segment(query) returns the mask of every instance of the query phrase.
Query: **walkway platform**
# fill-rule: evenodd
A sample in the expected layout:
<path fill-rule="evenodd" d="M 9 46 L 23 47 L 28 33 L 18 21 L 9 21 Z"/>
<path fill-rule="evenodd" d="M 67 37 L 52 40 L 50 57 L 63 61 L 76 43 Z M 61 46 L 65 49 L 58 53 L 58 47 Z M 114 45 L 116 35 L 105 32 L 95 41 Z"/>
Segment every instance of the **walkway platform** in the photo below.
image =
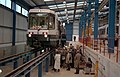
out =
<path fill-rule="evenodd" d="M 68 71 L 65 69 L 61 68 L 60 72 L 55 72 L 51 69 L 50 68 L 48 73 L 44 72 L 43 75 L 43 77 L 94 77 L 94 75 L 85 75 L 83 71 L 84 70 L 80 70 L 79 74 L 73 74 L 75 73 L 75 69 L 70 69 L 72 70 Z M 35 70 L 31 73 L 31 77 L 39 77 L 37 75 L 37 71 Z"/>

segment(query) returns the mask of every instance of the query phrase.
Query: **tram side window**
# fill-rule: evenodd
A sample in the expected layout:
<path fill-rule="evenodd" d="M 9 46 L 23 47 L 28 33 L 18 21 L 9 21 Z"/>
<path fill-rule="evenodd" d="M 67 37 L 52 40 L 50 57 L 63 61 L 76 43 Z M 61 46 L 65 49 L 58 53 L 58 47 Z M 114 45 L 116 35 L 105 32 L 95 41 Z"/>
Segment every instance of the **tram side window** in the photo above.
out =
<path fill-rule="evenodd" d="M 50 15 L 49 20 L 49 29 L 54 29 L 55 27 L 55 17 L 52 15 Z"/>

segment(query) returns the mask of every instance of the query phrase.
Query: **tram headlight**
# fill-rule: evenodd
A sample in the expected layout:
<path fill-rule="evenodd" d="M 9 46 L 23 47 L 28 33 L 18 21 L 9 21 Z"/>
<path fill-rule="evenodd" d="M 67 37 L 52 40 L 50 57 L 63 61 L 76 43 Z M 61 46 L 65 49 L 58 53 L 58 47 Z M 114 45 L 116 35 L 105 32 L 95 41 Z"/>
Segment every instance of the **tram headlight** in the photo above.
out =
<path fill-rule="evenodd" d="M 28 37 L 31 37 L 33 35 L 29 34 L 28 33 Z"/>
<path fill-rule="evenodd" d="M 43 53 L 44 51 L 45 50 L 40 51 Z"/>
<path fill-rule="evenodd" d="M 46 36 L 47 38 L 48 34 L 47 32 L 43 32 L 45 38 Z"/>
<path fill-rule="evenodd" d="M 0 69 L 0 73 L 2 73 L 2 69 Z"/>

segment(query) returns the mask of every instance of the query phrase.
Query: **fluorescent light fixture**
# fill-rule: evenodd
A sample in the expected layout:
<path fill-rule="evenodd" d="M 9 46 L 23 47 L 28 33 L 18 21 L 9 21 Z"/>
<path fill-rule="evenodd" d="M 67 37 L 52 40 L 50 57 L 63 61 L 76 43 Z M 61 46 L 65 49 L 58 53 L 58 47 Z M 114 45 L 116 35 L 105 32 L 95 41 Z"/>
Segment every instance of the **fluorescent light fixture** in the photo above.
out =
<path fill-rule="evenodd" d="M 65 23 L 63 23 L 63 26 L 65 26 Z"/>
<path fill-rule="evenodd" d="M 67 12 L 67 9 L 65 7 L 65 12 Z"/>
<path fill-rule="evenodd" d="M 77 2 L 77 4 L 83 4 L 85 2 Z"/>
<path fill-rule="evenodd" d="M 67 20 L 68 25 L 69 24 L 69 20 Z"/>
<path fill-rule="evenodd" d="M 53 0 L 43 0 L 46 1 L 55 1 Z"/>
<path fill-rule="evenodd" d="M 44 50 L 40 51 L 43 52 L 44 52 Z"/>
<path fill-rule="evenodd" d="M 66 4 L 66 1 L 64 1 L 63 4 Z"/>
<path fill-rule="evenodd" d="M 68 17 L 68 14 L 66 14 L 66 17 Z"/>

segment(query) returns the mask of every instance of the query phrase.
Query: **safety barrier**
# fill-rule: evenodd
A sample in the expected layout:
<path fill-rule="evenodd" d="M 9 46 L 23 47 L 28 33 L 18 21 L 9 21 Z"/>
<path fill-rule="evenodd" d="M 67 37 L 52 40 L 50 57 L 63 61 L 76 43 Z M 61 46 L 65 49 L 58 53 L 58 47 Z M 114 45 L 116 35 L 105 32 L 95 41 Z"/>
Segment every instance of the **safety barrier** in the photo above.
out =
<path fill-rule="evenodd" d="M 9 63 L 14 62 L 13 65 L 13 69 L 17 68 L 18 66 L 18 60 L 21 58 L 23 58 L 23 63 L 27 62 L 28 60 L 29 62 L 30 55 L 34 54 L 36 58 L 38 52 L 41 52 L 41 49 L 32 49 L 32 50 L 24 52 L 17 54 L 4 58 L 0 59 L 0 66 L 5 66 L 5 64 Z"/>
<path fill-rule="evenodd" d="M 120 38 L 114 38 L 116 39 L 111 38 L 107 39 L 109 38 L 100 38 L 96 39 L 92 38 L 85 38 L 81 40 L 84 40 L 80 42 L 83 44 L 83 49 L 84 51 L 84 46 L 87 46 L 93 49 L 97 52 L 104 55 L 105 56 L 112 60 L 113 60 L 118 63 L 118 58 L 119 54 L 118 54 L 120 50 L 118 48 L 118 43 L 119 45 L 118 41 Z M 114 50 L 113 48 L 109 48 L 108 45 L 108 39 L 110 42 L 114 40 L 115 42 Z M 114 53 L 110 53 L 110 51 L 114 51 Z M 86 39 L 88 40 L 85 40 Z M 86 41 L 87 41 L 87 42 L 86 43 Z"/>
<path fill-rule="evenodd" d="M 91 58 L 92 62 L 96 65 L 97 68 L 96 68 L 95 76 L 102 77 L 119 77 L 120 75 L 119 71 L 120 69 L 120 65 L 117 63 L 116 63 L 105 56 L 104 55 L 97 52 L 95 52 L 97 51 L 87 46 L 83 47 L 85 48 L 85 51 L 84 51 L 87 56 Z M 98 60 L 98 67 L 97 67 L 97 63 L 96 63 Z M 98 75 L 97 73 L 98 70 Z"/>
<path fill-rule="evenodd" d="M 48 56 L 54 52 L 50 51 L 52 52 L 47 51 L 45 52 L 40 55 L 36 57 L 24 64 L 15 69 L 6 75 L 4 76 L 7 77 L 20 77 L 24 76 L 29 77 L 30 75 L 30 71 L 34 69 L 34 68 L 38 66 L 38 77 L 42 77 L 42 63 L 45 59 L 46 61 L 45 67 L 46 65 L 45 71 L 48 72 L 49 61 L 49 57 Z"/>

